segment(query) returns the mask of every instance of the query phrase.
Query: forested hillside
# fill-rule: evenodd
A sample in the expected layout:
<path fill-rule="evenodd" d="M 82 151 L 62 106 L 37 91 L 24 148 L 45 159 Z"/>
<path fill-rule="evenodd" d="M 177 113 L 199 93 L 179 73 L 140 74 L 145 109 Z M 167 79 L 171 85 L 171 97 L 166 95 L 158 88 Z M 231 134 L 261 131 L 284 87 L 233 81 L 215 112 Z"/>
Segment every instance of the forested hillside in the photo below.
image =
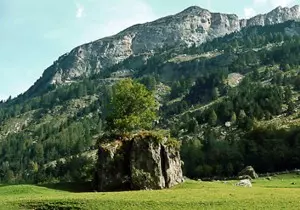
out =
<path fill-rule="evenodd" d="M 184 174 L 192 178 L 235 176 L 246 165 L 252 165 L 261 173 L 300 168 L 300 122 L 299 113 L 300 100 L 300 22 L 290 21 L 282 24 L 250 27 L 213 40 L 200 45 L 168 47 L 158 49 L 146 59 L 142 56 L 132 56 L 117 64 L 91 76 L 83 76 L 73 82 L 60 85 L 50 84 L 45 89 L 37 90 L 32 89 L 16 98 L 0 102 L 0 180 L 7 183 L 77 181 L 89 181 L 93 176 L 95 145 L 108 125 L 105 119 L 108 104 L 112 93 L 112 84 L 125 78 L 130 77 L 146 86 L 148 90 L 153 91 L 159 104 L 159 120 L 155 122 L 156 129 L 168 129 L 174 137 L 181 139 L 181 155 L 184 162 Z"/>

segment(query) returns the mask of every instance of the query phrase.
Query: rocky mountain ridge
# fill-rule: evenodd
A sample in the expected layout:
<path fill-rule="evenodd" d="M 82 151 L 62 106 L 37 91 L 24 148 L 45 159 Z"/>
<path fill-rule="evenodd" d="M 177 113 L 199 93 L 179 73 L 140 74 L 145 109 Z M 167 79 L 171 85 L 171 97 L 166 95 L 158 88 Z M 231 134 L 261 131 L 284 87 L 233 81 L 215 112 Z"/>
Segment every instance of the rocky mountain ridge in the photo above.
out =
<path fill-rule="evenodd" d="M 75 79 L 84 76 L 88 76 L 99 72 L 123 61 L 131 56 L 143 55 L 145 60 L 157 50 L 166 46 L 172 47 L 180 45 L 190 46 L 194 44 L 199 45 L 215 38 L 223 36 L 250 26 L 275 24 L 291 20 L 300 20 L 300 7 L 285 8 L 279 7 L 266 14 L 256 16 L 247 20 L 244 19 L 240 20 L 238 16 L 234 14 L 230 14 L 212 13 L 205 9 L 196 6 L 192 6 L 181 12 L 175 15 L 168 16 L 149 23 L 135 25 L 113 36 L 103 38 L 93 42 L 79 46 L 68 53 L 62 56 L 51 66 L 45 71 L 43 75 L 30 90 L 32 92 L 49 84 L 61 84 L 71 82 Z"/>

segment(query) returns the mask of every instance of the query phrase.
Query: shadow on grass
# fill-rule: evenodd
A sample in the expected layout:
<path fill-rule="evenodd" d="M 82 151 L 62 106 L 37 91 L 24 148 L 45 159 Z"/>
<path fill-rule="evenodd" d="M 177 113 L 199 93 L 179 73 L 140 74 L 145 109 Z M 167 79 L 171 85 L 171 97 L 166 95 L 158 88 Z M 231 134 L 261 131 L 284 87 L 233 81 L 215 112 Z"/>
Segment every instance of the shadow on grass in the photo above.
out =
<path fill-rule="evenodd" d="M 86 182 L 80 183 L 74 182 L 76 183 L 62 183 L 50 184 L 46 184 L 36 185 L 38 186 L 45 187 L 51 189 L 70 192 L 76 193 L 93 192 L 94 192 L 93 188 L 92 187 L 92 182 Z"/>

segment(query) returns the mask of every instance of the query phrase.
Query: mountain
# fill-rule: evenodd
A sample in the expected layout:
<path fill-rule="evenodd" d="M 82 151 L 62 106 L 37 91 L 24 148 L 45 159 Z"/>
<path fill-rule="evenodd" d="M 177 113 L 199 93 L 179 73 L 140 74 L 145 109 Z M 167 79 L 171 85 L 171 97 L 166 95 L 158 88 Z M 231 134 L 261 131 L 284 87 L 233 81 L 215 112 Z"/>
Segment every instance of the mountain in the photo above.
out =
<path fill-rule="evenodd" d="M 239 20 L 238 15 L 230 14 L 212 13 L 208 10 L 193 6 L 177 14 L 159 19 L 153 22 L 133 26 L 113 36 L 104 38 L 78 47 L 74 49 L 69 53 L 62 56 L 51 66 L 45 71 L 42 77 L 28 92 L 33 92 L 44 89 L 49 84 L 59 84 L 71 82 L 77 78 L 98 73 L 110 67 L 123 61 L 131 56 L 142 56 L 144 60 L 148 59 L 156 51 L 164 47 L 172 47 L 181 45 L 186 46 L 198 45 L 224 35 L 240 30 L 245 27 L 260 25 L 262 26 L 267 25 L 282 23 L 289 20 L 300 20 L 300 10 L 298 5 L 291 8 L 285 8 L 279 7 L 266 14 L 257 16 L 246 20 Z"/>
<path fill-rule="evenodd" d="M 90 181 L 92 176 L 97 154 L 96 148 L 107 125 L 105 118 L 107 112 L 105 108 L 111 98 L 113 84 L 126 77 L 130 77 L 146 86 L 149 91 L 153 91 L 159 104 L 159 118 L 154 128 L 169 130 L 172 136 L 181 141 L 181 158 L 185 163 L 183 169 L 186 176 L 193 178 L 234 176 L 246 165 L 251 165 L 260 173 L 264 173 L 299 168 L 300 137 L 300 22 L 298 22 L 299 6 L 291 8 L 278 8 L 263 16 L 258 16 L 248 20 L 239 20 L 237 16 L 212 13 L 198 7 L 191 7 L 176 15 L 163 18 L 153 22 L 134 26 L 115 35 L 79 47 L 60 57 L 27 92 L 14 99 L 0 102 L 0 182 L 6 183 Z"/>
<path fill-rule="evenodd" d="M 278 7 L 266 14 L 256 16 L 247 20 L 241 20 L 241 25 L 242 27 L 249 26 L 262 25 L 260 26 L 276 24 L 285 22 L 289 20 L 299 20 L 300 18 L 300 6 L 298 5 L 295 6 L 291 8 L 284 7 Z"/>

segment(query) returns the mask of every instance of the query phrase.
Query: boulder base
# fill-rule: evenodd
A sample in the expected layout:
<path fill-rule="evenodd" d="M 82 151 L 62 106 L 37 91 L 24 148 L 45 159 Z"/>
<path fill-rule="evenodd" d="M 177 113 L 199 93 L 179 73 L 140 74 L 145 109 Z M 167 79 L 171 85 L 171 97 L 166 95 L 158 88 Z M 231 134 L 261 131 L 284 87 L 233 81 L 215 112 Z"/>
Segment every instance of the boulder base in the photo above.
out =
<path fill-rule="evenodd" d="M 164 136 L 155 132 L 142 132 L 126 138 L 112 141 L 105 143 L 99 145 L 98 152 L 98 159 L 94 183 L 95 190 L 100 191 L 140 190 L 149 189 L 158 189 L 169 188 L 184 181 L 181 166 L 181 161 L 179 151 L 179 142 L 173 139 Z"/>

